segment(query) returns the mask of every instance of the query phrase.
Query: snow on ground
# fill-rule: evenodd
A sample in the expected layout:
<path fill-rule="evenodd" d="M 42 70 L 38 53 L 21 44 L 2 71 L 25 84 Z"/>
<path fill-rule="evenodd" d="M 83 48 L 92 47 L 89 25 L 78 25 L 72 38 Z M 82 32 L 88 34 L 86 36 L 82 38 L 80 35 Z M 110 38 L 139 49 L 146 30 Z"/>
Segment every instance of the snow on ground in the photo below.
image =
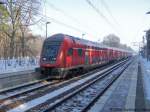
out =
<path fill-rule="evenodd" d="M 38 57 L 32 58 L 34 57 L 30 58 L 32 57 L 26 57 L 22 58 L 18 57 L 20 58 L 6 59 L 0 59 L 0 74 L 8 73 L 19 72 L 24 71 L 33 70 L 40 65 L 37 63 L 39 62 L 39 58 Z"/>
<path fill-rule="evenodd" d="M 142 71 L 144 74 L 143 73 L 144 77 L 143 75 L 144 83 L 144 87 L 145 91 L 146 99 L 150 101 L 150 61 L 148 61 L 145 59 L 141 57 L 140 56 L 140 60 L 142 65 Z"/>
<path fill-rule="evenodd" d="M 35 99 L 27 102 L 23 104 L 22 104 L 19 106 L 15 108 L 8 111 L 9 112 L 22 112 L 27 111 L 27 110 L 32 108 L 47 101 L 48 100 L 49 100 L 67 91 L 75 87 L 76 86 L 78 86 L 84 83 L 94 77 L 100 75 L 98 74 L 102 73 L 102 71 L 99 72 L 94 74 L 90 76 L 80 80 L 69 85 L 54 91 L 45 95 Z"/>
<path fill-rule="evenodd" d="M 32 100 L 20 105 L 21 106 L 19 106 L 8 111 L 9 112 L 23 112 L 28 110 L 34 107 L 47 101 L 48 100 L 49 100 L 69 90 L 75 87 L 76 85 L 76 87 L 95 77 L 104 72 L 104 71 L 108 71 L 109 69 L 114 67 L 116 65 L 118 64 L 116 64 L 104 70 L 98 72 L 90 76 L 83 79 L 79 80 L 64 87 L 56 90 L 43 96 L 37 98 Z"/>

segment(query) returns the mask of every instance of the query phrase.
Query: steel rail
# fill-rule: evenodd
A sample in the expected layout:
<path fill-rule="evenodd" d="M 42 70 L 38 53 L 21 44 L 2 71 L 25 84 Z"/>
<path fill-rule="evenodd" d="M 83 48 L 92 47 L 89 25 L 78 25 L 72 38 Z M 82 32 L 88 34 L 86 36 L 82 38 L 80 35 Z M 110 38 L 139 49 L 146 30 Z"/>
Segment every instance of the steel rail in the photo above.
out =
<path fill-rule="evenodd" d="M 100 74 L 99 77 L 93 80 L 87 84 L 82 86 L 78 89 L 77 89 L 74 91 L 70 93 L 65 96 L 63 96 L 63 99 L 58 99 L 60 100 L 55 102 L 57 103 L 53 103 L 49 108 L 44 111 L 45 112 L 51 111 L 55 109 L 55 108 L 59 106 L 66 101 L 74 96 L 82 91 L 87 88 L 91 85 L 98 81 L 98 80 L 102 80 L 104 78 L 112 72 L 118 68 L 122 65 L 123 66 L 128 60 L 124 62 L 119 64 L 113 68 L 109 70 L 104 73 Z M 105 89 L 104 89 L 105 91 L 107 90 Z"/>

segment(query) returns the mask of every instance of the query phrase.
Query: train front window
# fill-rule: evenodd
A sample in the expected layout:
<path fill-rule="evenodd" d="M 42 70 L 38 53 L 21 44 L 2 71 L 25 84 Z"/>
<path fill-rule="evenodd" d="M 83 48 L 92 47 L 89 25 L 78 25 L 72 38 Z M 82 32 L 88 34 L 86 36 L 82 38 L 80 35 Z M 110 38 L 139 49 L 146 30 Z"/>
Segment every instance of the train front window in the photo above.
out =
<path fill-rule="evenodd" d="M 46 57 L 52 58 L 56 58 L 59 48 L 59 45 L 50 45 L 48 44 L 44 46 L 43 52 L 43 56 Z"/>

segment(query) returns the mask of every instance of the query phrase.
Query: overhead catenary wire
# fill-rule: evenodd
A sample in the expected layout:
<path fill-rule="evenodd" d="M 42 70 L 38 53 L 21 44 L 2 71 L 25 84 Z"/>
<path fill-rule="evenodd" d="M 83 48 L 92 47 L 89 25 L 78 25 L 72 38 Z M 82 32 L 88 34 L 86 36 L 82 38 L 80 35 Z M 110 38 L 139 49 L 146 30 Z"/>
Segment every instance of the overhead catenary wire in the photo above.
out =
<path fill-rule="evenodd" d="M 88 34 L 87 33 L 87 32 L 78 28 L 75 27 L 71 25 L 69 25 L 58 20 L 54 18 L 47 16 L 45 16 L 41 13 L 39 13 L 39 16 L 43 17 L 44 19 L 48 19 L 53 22 L 55 23 L 66 27 L 77 31 L 80 32 Z M 44 22 L 45 22 L 45 21 L 44 20 Z"/>
<path fill-rule="evenodd" d="M 28 24 L 22 25 L 25 26 L 32 26 L 38 24 L 44 24 L 40 26 L 39 25 L 37 26 L 41 28 L 46 25 L 45 24 L 45 23 L 47 20 L 48 19 L 53 22 L 57 24 L 65 27 L 71 29 L 82 33 L 83 34 L 91 34 L 89 33 L 88 32 L 84 30 L 69 24 L 67 24 L 61 21 L 49 16 L 45 15 L 41 12 L 37 11 L 39 9 L 35 8 L 32 8 L 33 12 L 32 14 L 37 15 L 38 15 L 37 19 L 38 17 L 38 20 L 34 19 L 36 20 L 32 20 L 33 22 Z M 28 11 L 29 10 L 28 6 L 24 5 L 22 5 L 23 11 L 22 9 L 23 13 L 24 13 Z M 13 3 L 17 6 L 21 6 L 21 3 L 14 2 L 16 3 Z M 64 13 L 65 15 L 65 12 Z M 72 18 L 73 20 L 73 17 Z"/>
<path fill-rule="evenodd" d="M 80 22 L 75 18 L 61 9 L 56 7 L 55 5 L 49 2 L 47 3 L 50 7 L 51 8 L 61 13 L 68 18 L 72 20 L 78 24 L 80 24 Z"/>
<path fill-rule="evenodd" d="M 102 19 L 104 19 L 107 24 L 120 35 L 120 34 L 116 28 L 107 18 L 99 9 L 95 7 L 93 3 L 89 0 L 86 0 L 86 1 L 93 9 Z"/>
<path fill-rule="evenodd" d="M 37 21 L 33 21 L 33 23 L 31 23 L 28 25 L 25 26 L 29 26 L 37 24 L 41 21 L 45 24 L 44 22 L 46 21 L 42 21 L 42 20 L 46 20 L 47 21 L 48 18 L 50 21 L 54 21 L 53 22 L 62 26 L 64 26 L 71 29 L 82 33 L 83 34 L 90 34 L 91 36 L 91 33 L 89 33 L 86 31 L 82 29 L 82 30 L 79 28 L 75 27 L 72 25 L 67 24 L 63 22 L 52 17 L 50 17 L 46 15 L 46 11 L 45 10 L 45 14 L 40 13 L 42 12 L 37 12 L 36 11 L 38 9 L 34 8 L 32 9 L 34 14 L 36 12 L 36 14 L 37 15 L 40 17 Z M 68 14 L 62 10 L 58 8 L 49 2 L 48 2 L 52 8 L 60 12 L 61 13 L 62 13 L 67 17 L 74 21 L 75 22 L 81 25 L 81 24 L 77 19 L 72 16 Z M 23 6 L 25 10 L 28 8 Z M 46 4 L 46 0 L 44 0 L 44 4 L 45 2 Z M 19 4 L 15 3 L 17 4 L 15 5 L 21 5 Z M 46 6 L 45 4 L 43 5 Z M 33 11 L 35 10 L 35 12 Z M 87 26 L 86 27 L 87 29 Z M 91 27 L 90 28 L 91 30 Z"/>
<path fill-rule="evenodd" d="M 107 1 L 101 0 L 102 5 L 103 5 L 113 20 L 115 24 L 120 26 L 120 24 L 119 23 L 113 15 L 109 7 L 106 2 Z"/>
<path fill-rule="evenodd" d="M 46 3 L 51 7 L 49 8 L 51 8 L 57 11 L 58 12 L 62 13 L 63 15 L 75 23 L 83 27 L 83 28 L 86 27 L 84 28 L 89 28 L 91 30 L 95 32 L 96 31 L 91 28 L 93 27 L 90 27 L 86 24 L 81 23 L 80 21 L 71 15 L 67 13 L 63 10 L 57 7 L 49 1 L 49 2 Z"/>
<path fill-rule="evenodd" d="M 98 15 L 102 17 L 100 18 L 102 18 L 112 27 L 113 27 L 112 23 L 102 14 L 98 8 L 96 8 L 90 0 L 86 0 L 87 3 L 93 8 L 95 12 L 97 12 Z"/>
<path fill-rule="evenodd" d="M 122 37 L 123 36 L 122 33 L 122 27 L 115 17 L 113 15 L 106 1 L 105 0 L 101 0 L 102 5 L 103 5 L 109 14 L 115 24 L 115 25 L 117 29 L 116 30 L 121 32 L 121 34 L 119 33 Z"/>
<path fill-rule="evenodd" d="M 53 22 L 57 24 L 61 25 L 74 30 L 82 33 L 88 34 L 86 31 L 82 30 L 71 25 L 69 25 L 60 21 L 56 19 L 43 14 L 40 12 L 36 12 L 36 15 L 39 15 L 37 16 L 41 18 L 37 21 L 29 25 L 34 25 L 39 22 L 41 21 L 46 22 L 47 20 L 48 19 L 49 19 Z M 36 11 L 38 9 L 32 9 Z M 26 9 L 26 7 L 23 8 Z M 46 21 L 43 21 L 44 20 Z"/>

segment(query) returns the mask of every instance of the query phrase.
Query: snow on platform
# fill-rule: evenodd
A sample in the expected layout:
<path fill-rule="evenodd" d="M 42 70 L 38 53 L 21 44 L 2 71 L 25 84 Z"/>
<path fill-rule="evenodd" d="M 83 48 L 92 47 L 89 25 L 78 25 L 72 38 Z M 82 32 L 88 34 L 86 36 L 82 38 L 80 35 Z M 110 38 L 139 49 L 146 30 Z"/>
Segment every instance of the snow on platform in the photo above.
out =
<path fill-rule="evenodd" d="M 138 61 L 136 58 L 134 61 L 124 72 L 117 80 L 104 94 L 95 104 L 89 111 L 90 112 L 118 112 L 131 111 L 131 112 L 135 109 L 136 93 L 137 78 L 138 70 Z"/>
<path fill-rule="evenodd" d="M 38 57 L 32 58 L 34 57 L 30 58 L 32 57 L 27 57 L 23 58 L 19 58 L 7 59 L 0 59 L 0 75 L 10 73 L 19 72 L 33 70 L 39 66 L 38 62 L 39 58 Z"/>
<path fill-rule="evenodd" d="M 71 84 L 59 89 L 54 91 L 50 93 L 48 93 L 45 95 L 32 100 L 20 105 L 21 106 L 19 106 L 8 111 L 9 112 L 22 112 L 27 111 L 32 108 L 46 102 L 47 101 L 54 98 L 55 97 L 69 90 L 70 90 L 76 86 L 76 87 L 95 77 L 104 72 L 108 71 L 109 69 L 114 67 L 115 65 L 112 66 L 104 70 L 98 72 L 90 76 L 83 79 L 77 81 L 73 83 L 71 83 Z"/>
<path fill-rule="evenodd" d="M 140 59 L 142 70 L 143 75 L 144 87 L 146 101 L 147 108 L 148 106 L 150 109 L 150 61 L 148 61 L 145 59 L 141 57 L 140 58 Z"/>

